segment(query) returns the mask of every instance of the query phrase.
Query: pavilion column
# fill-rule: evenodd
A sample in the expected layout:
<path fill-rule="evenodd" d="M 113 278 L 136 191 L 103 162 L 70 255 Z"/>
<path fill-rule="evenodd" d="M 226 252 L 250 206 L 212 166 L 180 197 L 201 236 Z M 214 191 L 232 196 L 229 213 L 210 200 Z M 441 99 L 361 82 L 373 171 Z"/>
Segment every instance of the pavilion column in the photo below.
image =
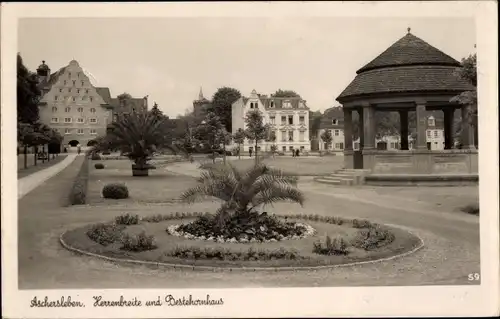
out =
<path fill-rule="evenodd" d="M 409 150 L 408 131 L 409 131 L 408 116 L 408 110 L 401 110 L 399 111 L 400 121 L 400 127 L 401 145 L 400 149 L 403 150 Z"/>
<path fill-rule="evenodd" d="M 461 136 L 462 142 L 462 148 L 465 149 L 475 149 L 473 138 L 474 131 L 471 126 L 470 115 L 470 106 L 468 105 L 463 105 L 461 109 L 462 115 L 462 132 Z"/>
<path fill-rule="evenodd" d="M 443 108 L 444 118 L 444 149 L 452 149 L 453 147 L 453 122 L 455 109 L 453 108 L 445 108 L 444 110 Z"/>
<path fill-rule="evenodd" d="M 375 147 L 375 110 L 373 106 L 371 105 L 365 105 L 363 107 L 364 139 L 364 149 L 374 149 Z"/>
<path fill-rule="evenodd" d="M 417 132 L 417 138 L 416 149 L 421 149 L 419 150 L 427 149 L 426 130 L 427 126 L 426 109 L 426 103 L 422 101 L 418 101 L 416 104 L 416 110 Z"/>
<path fill-rule="evenodd" d="M 362 108 L 357 110 L 359 120 L 358 123 L 358 127 L 359 145 L 359 150 L 362 150 L 364 147 L 364 126 L 365 128 L 364 121 L 363 110 Z"/>
<path fill-rule="evenodd" d="M 352 130 L 352 110 L 350 109 L 343 108 L 344 118 L 344 150 L 349 151 L 353 149 Z"/>

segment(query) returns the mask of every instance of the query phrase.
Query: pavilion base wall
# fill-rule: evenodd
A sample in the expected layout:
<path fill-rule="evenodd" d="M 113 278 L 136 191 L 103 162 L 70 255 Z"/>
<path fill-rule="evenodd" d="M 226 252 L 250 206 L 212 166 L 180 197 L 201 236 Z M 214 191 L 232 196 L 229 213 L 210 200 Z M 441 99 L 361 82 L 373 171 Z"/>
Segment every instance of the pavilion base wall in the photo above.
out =
<path fill-rule="evenodd" d="M 477 150 L 454 150 L 431 151 L 427 150 L 396 151 L 394 152 L 389 151 L 363 150 L 363 169 L 371 169 L 371 174 L 430 174 L 434 175 L 447 174 L 478 174 L 478 155 Z"/>
<path fill-rule="evenodd" d="M 354 163 L 353 152 L 345 151 L 344 152 L 344 168 L 347 169 L 353 169 L 354 167 Z"/>

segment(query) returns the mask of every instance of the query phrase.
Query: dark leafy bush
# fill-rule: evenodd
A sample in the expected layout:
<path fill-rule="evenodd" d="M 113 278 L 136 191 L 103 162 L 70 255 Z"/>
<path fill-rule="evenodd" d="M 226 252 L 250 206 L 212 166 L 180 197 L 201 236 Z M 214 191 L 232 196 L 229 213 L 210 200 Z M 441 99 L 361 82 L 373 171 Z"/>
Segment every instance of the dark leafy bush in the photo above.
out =
<path fill-rule="evenodd" d="M 163 215 L 161 214 L 143 217 L 142 220 L 143 221 L 147 222 L 156 223 L 168 220 L 180 219 L 198 217 L 205 215 L 203 214 L 208 214 L 210 213 L 196 212 L 185 212 L 185 213 L 178 214 L 180 213 L 174 214 L 167 214 Z"/>
<path fill-rule="evenodd" d="M 139 223 L 139 216 L 137 215 L 132 215 L 128 213 L 126 214 L 115 217 L 115 223 L 121 225 L 135 225 Z"/>
<path fill-rule="evenodd" d="M 371 250 L 382 247 L 389 244 L 394 241 L 395 237 L 394 234 L 387 229 L 380 227 L 373 227 L 359 230 L 352 242 L 352 246 L 366 250 Z"/>
<path fill-rule="evenodd" d="M 122 225 L 108 224 L 99 223 L 99 224 L 92 225 L 90 229 L 86 233 L 89 238 L 95 242 L 100 244 L 106 246 L 120 240 L 122 236 L 122 232 L 126 227 Z"/>
<path fill-rule="evenodd" d="M 166 253 L 167 256 L 188 259 L 209 259 L 235 261 L 235 260 L 248 261 L 276 260 L 281 259 L 291 260 L 304 259 L 305 257 L 299 255 L 298 250 L 288 250 L 281 248 L 274 250 L 256 250 L 252 247 L 245 251 L 233 251 L 229 249 L 220 247 L 215 248 L 207 247 L 202 248 L 194 246 L 195 247 L 177 247 L 173 250 Z"/>
<path fill-rule="evenodd" d="M 104 165 L 101 163 L 97 163 L 93 166 L 97 169 L 104 169 Z"/>
<path fill-rule="evenodd" d="M 369 228 L 373 227 L 373 224 L 367 220 L 361 220 L 353 219 L 352 222 L 352 227 L 355 228 Z"/>
<path fill-rule="evenodd" d="M 475 215 L 479 215 L 479 204 L 471 204 L 466 206 L 461 209 L 462 211 L 467 213 L 470 214 Z"/>
<path fill-rule="evenodd" d="M 156 249 L 155 240 L 154 236 L 148 236 L 144 231 L 134 236 L 134 235 L 125 234 L 122 238 L 122 245 L 121 249 L 129 251 L 138 252 Z"/>
<path fill-rule="evenodd" d="M 97 153 L 95 153 L 95 152 L 91 154 L 91 160 L 101 160 L 101 156 Z"/>
<path fill-rule="evenodd" d="M 191 234 L 198 237 L 204 236 L 207 237 L 217 237 L 221 236 L 225 239 L 229 239 L 234 238 L 238 240 L 243 238 L 261 241 L 273 239 L 279 240 L 280 235 L 284 237 L 293 236 L 302 236 L 305 232 L 307 228 L 294 222 L 280 220 L 277 216 L 269 215 L 266 212 L 262 213 L 252 211 L 244 213 L 231 215 L 223 219 L 219 214 L 212 215 L 208 214 L 199 217 L 193 222 L 181 225 L 176 230 L 182 232 Z"/>
<path fill-rule="evenodd" d="M 110 155 L 111 154 L 109 150 L 106 150 L 102 152 L 102 155 Z"/>
<path fill-rule="evenodd" d="M 323 243 L 319 241 L 313 243 L 313 252 L 317 254 L 326 255 L 346 255 L 349 253 L 347 249 L 347 242 L 343 238 L 339 237 L 332 240 L 330 236 L 326 236 L 325 242 Z"/>
<path fill-rule="evenodd" d="M 86 202 L 86 197 L 88 185 L 89 171 L 89 164 L 88 159 L 86 156 L 83 161 L 82 165 L 74 181 L 70 192 L 69 199 L 69 203 L 72 205 L 84 205 Z"/>
<path fill-rule="evenodd" d="M 122 183 L 113 183 L 104 186 L 102 192 L 102 194 L 104 198 L 117 199 L 121 199 L 128 198 L 129 194 L 128 189 L 126 185 Z"/>

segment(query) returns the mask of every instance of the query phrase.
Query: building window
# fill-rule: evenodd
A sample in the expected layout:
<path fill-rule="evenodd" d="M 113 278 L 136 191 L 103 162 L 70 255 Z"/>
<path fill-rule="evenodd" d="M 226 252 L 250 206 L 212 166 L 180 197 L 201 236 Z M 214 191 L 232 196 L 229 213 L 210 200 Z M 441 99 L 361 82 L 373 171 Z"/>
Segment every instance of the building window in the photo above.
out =
<path fill-rule="evenodd" d="M 435 138 L 439 137 L 439 131 L 437 130 L 434 131 L 434 136 Z"/>
<path fill-rule="evenodd" d="M 82 129 L 77 129 L 77 134 L 79 135 L 83 135 L 84 134 L 84 130 Z"/>
<path fill-rule="evenodd" d="M 92 113 L 96 113 L 96 109 L 95 108 L 91 108 L 90 111 Z"/>
<path fill-rule="evenodd" d="M 78 110 L 79 113 L 83 113 L 83 108 L 81 107 L 79 107 Z"/>
<path fill-rule="evenodd" d="M 286 124 L 286 116 L 281 116 L 281 124 Z"/>
<path fill-rule="evenodd" d="M 60 87 L 59 92 L 63 92 L 63 89 L 61 88 Z"/>
<path fill-rule="evenodd" d="M 77 77 L 80 77 L 80 72 L 77 72 Z"/>
<path fill-rule="evenodd" d="M 68 113 L 72 110 L 71 109 L 70 107 L 66 107 L 65 110 L 66 113 Z"/>
<path fill-rule="evenodd" d="M 88 94 L 89 92 L 89 90 L 87 89 L 85 89 L 85 93 Z M 82 85 L 83 85 L 83 84 L 82 83 Z"/>
<path fill-rule="evenodd" d="M 71 72 L 68 72 L 68 77 L 71 78 Z"/>
<path fill-rule="evenodd" d="M 66 128 L 64 133 L 67 134 L 71 134 L 71 129 Z"/>
<path fill-rule="evenodd" d="M 428 130 L 427 133 L 427 137 L 430 138 L 431 136 L 431 131 Z"/>
<path fill-rule="evenodd" d="M 55 100 L 58 100 L 58 96 L 56 94 L 54 97 Z"/>
<path fill-rule="evenodd" d="M 305 150 L 305 147 L 304 146 L 300 146 L 300 150 L 303 151 Z"/>
<path fill-rule="evenodd" d="M 89 99 L 92 103 L 93 100 L 93 97 L 89 97 Z"/>
<path fill-rule="evenodd" d="M 304 108 L 305 106 L 303 101 L 299 101 L 299 108 Z"/>
<path fill-rule="evenodd" d="M 90 134 L 92 135 L 96 135 L 97 133 L 96 134 L 96 129 L 90 129 Z"/>
<path fill-rule="evenodd" d="M 57 112 L 57 107 L 52 107 L 52 112 Z"/>
<path fill-rule="evenodd" d="M 339 130 L 337 129 L 335 130 L 334 131 L 334 136 L 339 136 Z"/>
<path fill-rule="evenodd" d="M 76 84 L 76 80 L 71 81 L 73 82 L 73 86 L 77 85 Z"/>
<path fill-rule="evenodd" d="M 68 92 L 71 93 L 72 91 L 71 87 L 70 89 L 69 87 Z"/>
<path fill-rule="evenodd" d="M 51 119 L 51 123 L 58 123 L 59 121 L 60 120 L 56 117 Z"/>
<path fill-rule="evenodd" d="M 300 142 L 304 142 L 304 132 L 302 131 L 300 132 L 299 133 L 299 140 Z"/>
<path fill-rule="evenodd" d="M 293 146 L 289 146 L 289 151 L 293 151 Z"/>
<path fill-rule="evenodd" d="M 72 100 L 73 102 L 77 100 L 76 99 L 75 97 L 72 97 Z"/>
<path fill-rule="evenodd" d="M 77 93 L 80 93 L 80 89 L 77 89 Z"/>
<path fill-rule="evenodd" d="M 291 108 L 292 106 L 291 107 L 291 102 L 289 101 L 284 101 L 283 104 L 283 108 Z"/>
<path fill-rule="evenodd" d="M 281 137 L 282 137 L 281 140 L 282 142 L 286 142 L 286 133 L 287 135 L 286 131 L 282 131 L 281 134 L 282 132 Z"/>
<path fill-rule="evenodd" d="M 332 119 L 332 124 L 334 125 L 338 125 L 338 120 L 336 119 Z"/>
<path fill-rule="evenodd" d="M 67 85 L 67 82 L 68 81 L 64 80 L 64 85 Z"/>
<path fill-rule="evenodd" d="M 275 124 L 275 117 L 273 116 L 270 117 L 270 122 L 271 124 Z"/>
<path fill-rule="evenodd" d="M 72 118 L 65 118 L 64 121 L 66 123 L 71 123 L 72 122 Z"/>
<path fill-rule="evenodd" d="M 293 125 L 293 115 L 289 115 L 288 118 L 288 123 L 289 125 Z"/>
<path fill-rule="evenodd" d="M 81 85 L 84 86 L 84 81 L 81 81 Z"/>
<path fill-rule="evenodd" d="M 77 121 L 77 123 L 84 123 L 84 119 L 82 118 L 78 118 Z"/>
<path fill-rule="evenodd" d="M 293 131 L 288 131 L 288 141 L 293 141 L 294 136 L 293 135 Z"/>
<path fill-rule="evenodd" d="M 282 151 L 285 152 L 286 152 L 286 146 L 282 146 Z"/>
<path fill-rule="evenodd" d="M 305 122 L 305 117 L 303 116 L 299 116 L 299 122 L 300 124 L 304 124 Z"/>
<path fill-rule="evenodd" d="M 428 119 L 428 125 L 431 126 L 435 126 L 435 122 L 434 117 L 433 119 L 432 117 Z"/>
<path fill-rule="evenodd" d="M 274 101 L 270 101 L 270 108 L 274 108 L 275 104 L 274 106 Z"/>
<path fill-rule="evenodd" d="M 90 121 L 90 123 L 94 124 L 97 123 L 97 119 L 95 118 L 91 118 Z"/>

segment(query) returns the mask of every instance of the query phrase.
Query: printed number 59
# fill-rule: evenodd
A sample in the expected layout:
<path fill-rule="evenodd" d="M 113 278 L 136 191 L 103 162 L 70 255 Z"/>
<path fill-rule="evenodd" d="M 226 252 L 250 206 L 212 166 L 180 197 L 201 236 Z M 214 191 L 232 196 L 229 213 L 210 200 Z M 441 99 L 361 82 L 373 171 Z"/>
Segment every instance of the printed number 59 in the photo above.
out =
<path fill-rule="evenodd" d="M 473 273 L 468 275 L 468 280 L 471 281 L 476 281 L 480 280 L 480 274 L 478 273 Z"/>

